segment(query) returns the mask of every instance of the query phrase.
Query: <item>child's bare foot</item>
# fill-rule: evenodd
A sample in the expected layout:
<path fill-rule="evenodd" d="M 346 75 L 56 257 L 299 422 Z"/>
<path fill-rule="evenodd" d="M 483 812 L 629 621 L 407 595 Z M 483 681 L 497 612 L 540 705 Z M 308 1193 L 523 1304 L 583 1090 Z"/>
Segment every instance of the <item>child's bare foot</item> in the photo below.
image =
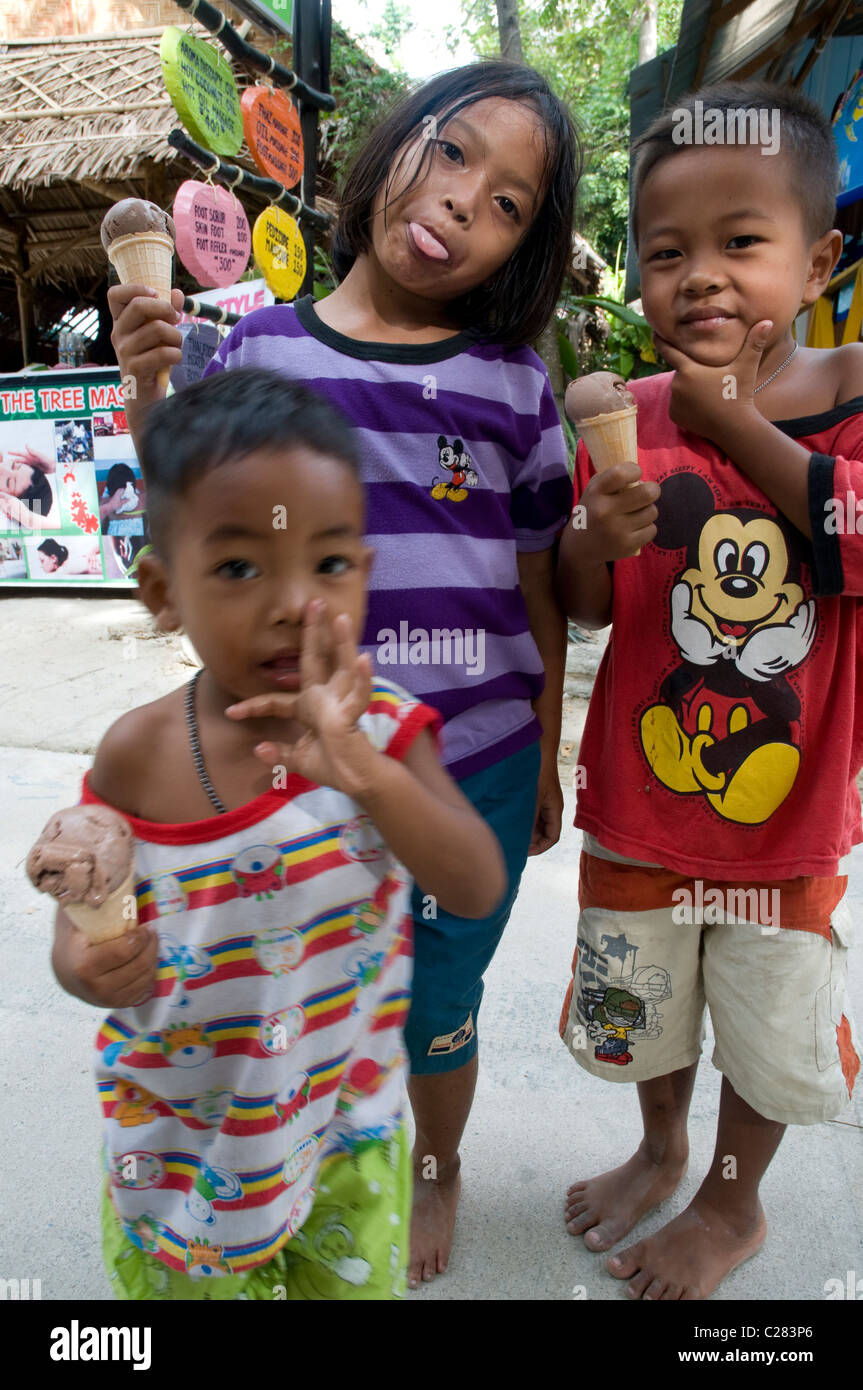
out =
<path fill-rule="evenodd" d="M 632 1299 L 657 1300 L 697 1300 L 707 1298 L 726 1275 L 760 1248 L 766 1236 L 766 1221 L 760 1203 L 753 1216 L 722 1214 L 698 1195 L 687 1208 L 658 1232 L 605 1261 L 608 1269 L 616 1278 L 629 1280 L 625 1293 Z"/>
<path fill-rule="evenodd" d="M 589 1180 L 575 1183 L 568 1190 L 565 1205 L 566 1229 L 573 1235 L 584 1235 L 585 1246 L 594 1251 L 607 1250 L 626 1235 L 646 1213 L 674 1192 L 686 1171 L 687 1152 L 668 1154 L 660 1161 L 652 1160 L 643 1141 L 633 1157 L 619 1167 Z"/>
<path fill-rule="evenodd" d="M 452 1245 L 457 1208 L 461 1187 L 460 1160 L 457 1155 L 455 1160 L 440 1170 L 437 1179 L 423 1178 L 421 1168 L 415 1167 L 411 1224 L 411 1255 L 407 1282 L 409 1288 L 416 1289 L 422 1281 L 431 1281 L 435 1276 L 446 1271 Z"/>

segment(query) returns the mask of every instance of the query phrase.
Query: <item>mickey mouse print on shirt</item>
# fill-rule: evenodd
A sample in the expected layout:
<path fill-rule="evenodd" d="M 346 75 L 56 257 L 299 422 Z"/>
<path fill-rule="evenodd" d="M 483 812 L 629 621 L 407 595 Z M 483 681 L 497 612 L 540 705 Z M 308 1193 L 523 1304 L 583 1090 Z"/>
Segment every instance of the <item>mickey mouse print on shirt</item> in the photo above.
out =
<path fill-rule="evenodd" d="M 642 751 L 659 782 L 675 793 L 703 797 L 723 819 L 755 826 L 766 822 L 792 790 L 800 763 L 799 732 L 800 700 L 786 674 L 804 663 L 812 649 L 817 629 L 816 602 L 806 596 L 799 580 L 804 539 L 782 515 L 749 508 L 716 509 L 714 494 L 704 479 L 688 471 L 663 480 L 654 545 L 663 550 L 686 549 L 686 566 L 676 577 L 670 594 L 670 630 L 680 661 L 661 683 L 655 700 L 641 713 L 639 726 Z"/>
<path fill-rule="evenodd" d="M 444 436 L 439 434 L 437 442 L 439 454 L 438 462 L 440 467 L 449 471 L 451 477 L 440 482 L 436 476 L 432 479 L 431 496 L 437 500 L 447 499 L 453 502 L 462 502 L 467 498 L 469 489 L 477 486 L 478 478 L 471 456 L 464 448 L 463 441 L 459 438 L 454 439 L 451 447 Z"/>

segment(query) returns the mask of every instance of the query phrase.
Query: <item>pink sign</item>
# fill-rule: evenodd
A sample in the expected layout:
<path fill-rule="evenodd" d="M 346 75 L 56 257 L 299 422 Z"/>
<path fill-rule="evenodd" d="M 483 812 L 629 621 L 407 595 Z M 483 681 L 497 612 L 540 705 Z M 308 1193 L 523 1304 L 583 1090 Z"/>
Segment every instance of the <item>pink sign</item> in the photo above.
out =
<path fill-rule="evenodd" d="M 183 183 L 177 191 L 172 210 L 176 231 L 176 251 L 182 262 L 203 287 L 224 287 L 235 283 L 246 269 L 251 252 L 251 236 L 246 214 L 237 198 L 228 189 L 192 180 Z"/>

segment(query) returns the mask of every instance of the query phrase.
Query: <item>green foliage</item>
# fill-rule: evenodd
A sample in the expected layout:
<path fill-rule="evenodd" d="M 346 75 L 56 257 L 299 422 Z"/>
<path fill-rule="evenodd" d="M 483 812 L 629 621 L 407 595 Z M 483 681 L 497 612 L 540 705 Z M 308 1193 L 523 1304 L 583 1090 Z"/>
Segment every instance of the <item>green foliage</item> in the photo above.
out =
<path fill-rule="evenodd" d="M 520 26 L 525 59 L 545 75 L 556 92 L 568 102 L 579 124 L 588 156 L 586 172 L 579 190 L 578 228 L 607 261 L 612 261 L 617 243 L 626 241 L 628 208 L 629 122 L 628 85 L 630 71 L 638 63 L 638 41 L 643 5 L 629 0 L 519 0 Z M 465 32 L 483 57 L 500 53 L 494 0 L 465 0 Z M 657 0 L 657 41 L 658 53 L 675 44 L 684 0 Z"/>
<path fill-rule="evenodd" d="M 314 252 L 314 268 L 313 291 L 315 301 L 325 298 L 335 290 L 337 283 L 330 258 L 320 243 L 316 241 Z"/>
<path fill-rule="evenodd" d="M 608 292 L 602 296 L 570 296 L 567 305 L 568 310 L 593 307 L 601 309 L 610 325 L 608 335 L 603 345 L 594 352 L 586 370 L 614 370 L 627 380 L 654 374 L 664 369 L 658 364 L 650 327 L 644 316 L 623 302 L 625 272 L 621 264 L 622 245 L 618 244 L 614 268 L 605 272 L 603 288 Z M 569 376 L 577 375 L 570 368 L 562 353 L 563 366 Z M 571 345 L 567 338 L 567 344 L 573 357 Z"/>
<path fill-rule="evenodd" d="M 404 34 L 409 30 L 413 22 L 409 7 L 404 4 L 399 4 L 397 0 L 386 0 L 384 11 L 380 22 L 369 29 L 369 36 L 380 44 L 394 68 L 401 71 L 402 65 L 398 57 L 397 52 Z"/>
<path fill-rule="evenodd" d="M 340 177 L 343 173 L 353 152 L 397 97 L 407 89 L 409 84 L 405 75 L 380 68 L 370 72 L 368 61 L 363 62 L 356 46 L 346 40 L 335 25 L 332 37 L 331 68 L 339 88 L 334 87 L 337 104 L 333 114 L 322 115 L 320 125 L 320 157 L 330 165 Z"/>

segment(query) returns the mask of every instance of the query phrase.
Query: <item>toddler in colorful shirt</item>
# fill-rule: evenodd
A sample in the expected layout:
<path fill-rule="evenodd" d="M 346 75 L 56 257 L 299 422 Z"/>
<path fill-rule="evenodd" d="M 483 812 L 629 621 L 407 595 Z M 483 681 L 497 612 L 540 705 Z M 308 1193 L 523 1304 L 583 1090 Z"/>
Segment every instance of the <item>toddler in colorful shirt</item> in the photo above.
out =
<path fill-rule="evenodd" d="M 499 843 L 437 760 L 438 713 L 372 673 L 369 657 L 356 653 L 373 553 L 364 543 L 364 508 L 353 435 L 329 405 L 268 371 L 243 369 L 199 383 L 152 409 L 141 447 L 154 549 L 140 561 L 140 596 L 163 630 L 185 629 L 204 666 L 185 688 L 124 715 L 109 730 L 84 781 L 83 802 L 106 804 L 125 816 L 134 834 L 139 926 L 120 939 L 91 945 L 60 910 L 57 917 L 53 968 L 67 991 L 112 1009 L 98 1033 L 96 1071 L 105 1127 L 104 1255 L 117 1295 L 127 1299 L 265 1298 L 382 1299 L 401 1296 L 405 1285 L 411 1167 L 401 1116 L 405 1069 L 402 1029 L 410 998 L 411 952 L 409 905 L 412 876 L 435 907 L 479 918 L 494 909 L 506 886 Z"/>

